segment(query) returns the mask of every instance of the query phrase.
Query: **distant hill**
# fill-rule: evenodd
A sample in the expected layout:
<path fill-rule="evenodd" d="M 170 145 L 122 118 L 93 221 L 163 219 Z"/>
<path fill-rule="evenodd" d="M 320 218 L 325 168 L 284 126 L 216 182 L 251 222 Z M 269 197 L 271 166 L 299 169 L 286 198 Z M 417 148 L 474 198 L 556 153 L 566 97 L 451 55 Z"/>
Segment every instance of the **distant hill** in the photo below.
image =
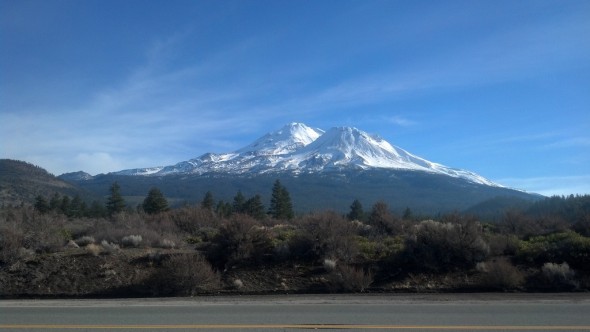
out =
<path fill-rule="evenodd" d="M 7 159 L 0 159 L 0 201 L 2 205 L 20 205 L 21 203 L 30 204 L 34 203 L 36 195 L 41 195 L 48 198 L 55 193 L 72 197 L 78 194 L 82 197 L 88 199 L 96 197 L 89 192 L 82 189 L 76 185 L 65 181 L 51 174 L 41 167 L 22 161 Z"/>
<path fill-rule="evenodd" d="M 498 196 L 474 205 L 462 212 L 478 216 L 480 219 L 492 222 L 496 222 L 502 219 L 507 211 L 527 211 L 535 202 L 535 200 L 519 198 L 519 197 Z M 546 198 L 542 196 L 537 196 L 541 199 Z"/>

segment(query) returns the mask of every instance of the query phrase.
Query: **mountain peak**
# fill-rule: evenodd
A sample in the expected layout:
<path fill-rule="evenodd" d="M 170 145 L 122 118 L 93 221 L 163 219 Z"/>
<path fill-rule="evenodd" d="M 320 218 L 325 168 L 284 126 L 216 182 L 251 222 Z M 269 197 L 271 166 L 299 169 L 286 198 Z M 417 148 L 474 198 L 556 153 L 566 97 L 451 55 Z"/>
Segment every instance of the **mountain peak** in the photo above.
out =
<path fill-rule="evenodd" d="M 402 149 L 393 146 L 379 137 L 372 135 L 353 127 L 333 127 L 315 141 L 300 151 L 308 158 L 313 157 L 316 167 L 344 167 L 353 166 L 359 168 L 389 168 L 419 170 L 430 170 L 431 163 L 413 155 Z M 317 160 L 320 155 L 323 162 Z"/>
<path fill-rule="evenodd" d="M 282 155 L 291 153 L 311 143 L 324 133 L 321 129 L 312 128 L 302 123 L 293 122 L 284 126 L 280 129 L 269 133 L 261 137 L 249 145 L 237 151 L 237 153 L 254 153 L 260 155 Z"/>

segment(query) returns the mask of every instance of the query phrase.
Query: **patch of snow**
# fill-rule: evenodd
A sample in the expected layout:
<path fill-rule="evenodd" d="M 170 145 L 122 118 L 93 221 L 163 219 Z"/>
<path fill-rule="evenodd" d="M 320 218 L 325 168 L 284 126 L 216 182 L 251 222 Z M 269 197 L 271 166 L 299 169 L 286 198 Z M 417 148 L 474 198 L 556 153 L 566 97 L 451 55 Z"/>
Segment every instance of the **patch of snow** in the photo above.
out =
<path fill-rule="evenodd" d="M 251 153 L 255 155 L 282 155 L 291 153 L 311 143 L 323 134 L 322 130 L 309 127 L 304 124 L 295 122 L 287 125 L 276 131 L 267 134 L 258 139 L 251 144 L 237 151 L 238 154 L 244 154 Z"/>

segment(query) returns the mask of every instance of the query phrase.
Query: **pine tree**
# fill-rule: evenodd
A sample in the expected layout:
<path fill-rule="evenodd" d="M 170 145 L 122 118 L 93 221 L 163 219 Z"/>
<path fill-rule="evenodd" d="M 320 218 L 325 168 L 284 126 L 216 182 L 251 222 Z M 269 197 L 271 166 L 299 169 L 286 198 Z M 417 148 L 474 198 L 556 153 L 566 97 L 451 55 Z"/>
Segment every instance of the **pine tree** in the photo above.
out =
<path fill-rule="evenodd" d="M 261 196 L 257 194 L 253 197 L 247 200 L 244 205 L 244 212 L 250 216 L 258 220 L 260 220 L 264 219 L 265 215 L 265 210 L 264 205 L 263 205 Z"/>
<path fill-rule="evenodd" d="M 282 217 L 285 219 L 291 219 L 295 216 L 294 215 L 293 207 L 289 192 L 287 191 L 286 187 L 283 186 L 281 195 L 283 203 L 282 204 Z"/>
<path fill-rule="evenodd" d="M 230 203 L 229 202 L 225 202 L 222 200 L 220 200 L 217 205 L 215 211 L 218 217 L 226 218 L 229 217 L 232 213 L 232 207 Z"/>
<path fill-rule="evenodd" d="M 110 191 L 110 195 L 107 200 L 106 207 L 108 214 L 111 215 L 121 212 L 125 209 L 126 205 L 124 200 L 120 193 L 120 187 L 116 181 L 111 186 L 109 190 Z"/>
<path fill-rule="evenodd" d="M 201 203 L 201 207 L 204 209 L 212 211 L 213 210 L 214 202 L 213 194 L 209 191 L 207 191 Z"/>
<path fill-rule="evenodd" d="M 144 200 L 142 206 L 144 211 L 149 214 L 155 214 L 167 211 L 168 209 L 168 203 L 162 192 L 158 188 L 154 187 L 148 192 L 147 196 Z"/>
<path fill-rule="evenodd" d="M 235 197 L 234 195 L 232 207 L 234 213 L 245 213 L 245 204 L 246 200 L 244 196 L 240 190 L 239 190 L 236 195 Z"/>
<path fill-rule="evenodd" d="M 98 218 L 105 217 L 108 213 L 104 205 L 95 200 L 95 201 L 92 202 L 90 207 L 87 212 L 87 216 L 92 217 Z"/>
<path fill-rule="evenodd" d="M 362 205 L 358 199 L 355 199 L 351 205 L 349 215 L 348 213 L 347 217 L 350 221 L 357 220 L 361 221 L 364 220 L 364 213 Z"/>
<path fill-rule="evenodd" d="M 83 214 L 82 207 L 82 203 L 83 203 L 79 195 L 77 195 L 71 200 L 70 205 L 70 207 L 68 212 L 68 216 L 73 217 L 81 217 Z"/>
<path fill-rule="evenodd" d="M 407 207 L 404 212 L 402 219 L 405 220 L 412 220 L 414 218 L 413 213 L 409 207 Z"/>
<path fill-rule="evenodd" d="M 82 201 L 80 207 L 80 216 L 88 216 L 89 212 L 88 210 L 88 206 L 86 202 L 84 201 Z"/>
<path fill-rule="evenodd" d="M 51 198 L 49 203 L 49 207 L 51 211 L 58 211 L 61 205 L 61 198 L 59 194 L 58 193 L 54 193 L 54 194 Z"/>
<path fill-rule="evenodd" d="M 282 186 L 279 180 L 276 180 L 273 186 L 270 207 L 268 212 L 273 218 L 278 219 L 291 219 L 294 215 L 293 208 L 289 192 L 287 190 L 284 186 Z"/>
<path fill-rule="evenodd" d="M 67 216 L 70 216 L 70 199 L 69 197 L 64 195 L 62 198 L 59 210 L 61 210 L 59 211 Z"/>
<path fill-rule="evenodd" d="M 50 209 L 50 207 L 47 201 L 43 196 L 39 195 L 36 198 L 36 200 L 34 206 L 35 209 L 42 214 L 43 214 L 47 213 Z"/>

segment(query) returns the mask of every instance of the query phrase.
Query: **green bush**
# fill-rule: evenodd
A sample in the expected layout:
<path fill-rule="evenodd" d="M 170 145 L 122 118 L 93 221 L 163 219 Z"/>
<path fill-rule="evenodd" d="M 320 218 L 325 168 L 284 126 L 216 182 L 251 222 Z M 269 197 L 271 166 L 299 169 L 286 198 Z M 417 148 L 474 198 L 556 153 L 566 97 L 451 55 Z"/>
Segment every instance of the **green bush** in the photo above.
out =
<path fill-rule="evenodd" d="M 370 239 L 362 236 L 357 236 L 356 238 L 357 245 L 362 256 L 365 260 L 378 261 L 386 260 L 403 252 L 405 248 L 405 239 L 399 235 L 394 237 L 390 236 L 381 238 Z"/>
<path fill-rule="evenodd" d="M 568 232 L 556 233 L 544 236 L 533 237 L 526 241 L 521 241 L 516 256 L 518 261 L 525 264 L 540 266 L 547 262 L 567 262 L 569 266 L 577 270 L 581 270 L 590 271 L 590 239 L 572 231 L 566 231 Z"/>

